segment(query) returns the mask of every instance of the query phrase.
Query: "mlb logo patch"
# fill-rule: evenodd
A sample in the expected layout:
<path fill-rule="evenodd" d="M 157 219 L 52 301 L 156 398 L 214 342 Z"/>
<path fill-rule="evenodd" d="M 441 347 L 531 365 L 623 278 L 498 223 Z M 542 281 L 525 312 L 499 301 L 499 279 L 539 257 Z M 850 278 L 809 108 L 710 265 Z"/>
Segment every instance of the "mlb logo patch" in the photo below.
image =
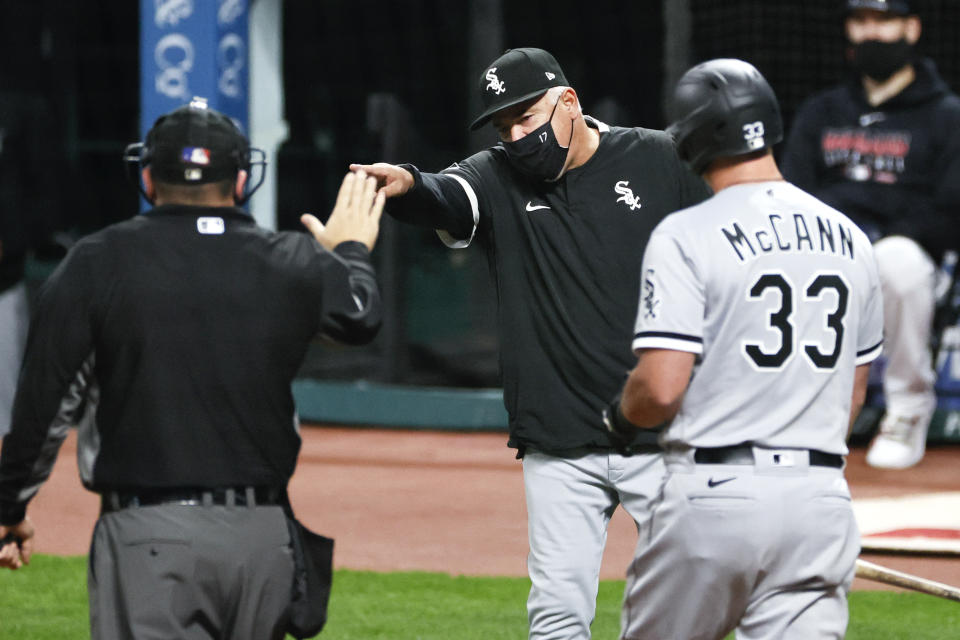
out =
<path fill-rule="evenodd" d="M 209 235 L 219 235 L 225 233 L 225 224 L 223 219 L 219 217 L 199 217 L 197 220 L 197 229 L 200 234 Z"/>
<path fill-rule="evenodd" d="M 182 161 L 189 163 L 203 165 L 209 165 L 210 161 L 210 153 L 208 149 L 200 147 L 184 147 L 182 151 Z"/>

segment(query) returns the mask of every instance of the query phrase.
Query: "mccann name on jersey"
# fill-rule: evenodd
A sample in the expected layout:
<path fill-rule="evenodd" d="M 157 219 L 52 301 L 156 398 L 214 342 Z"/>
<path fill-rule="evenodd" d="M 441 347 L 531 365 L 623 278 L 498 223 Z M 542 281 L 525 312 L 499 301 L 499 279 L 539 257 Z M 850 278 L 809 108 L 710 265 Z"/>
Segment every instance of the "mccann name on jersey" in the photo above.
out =
<path fill-rule="evenodd" d="M 836 255 L 854 260 L 854 241 L 851 227 L 820 216 L 800 213 L 785 215 L 778 213 L 770 213 L 761 226 L 745 230 L 739 221 L 734 219 L 719 229 L 741 262 L 773 252 L 819 253 Z"/>

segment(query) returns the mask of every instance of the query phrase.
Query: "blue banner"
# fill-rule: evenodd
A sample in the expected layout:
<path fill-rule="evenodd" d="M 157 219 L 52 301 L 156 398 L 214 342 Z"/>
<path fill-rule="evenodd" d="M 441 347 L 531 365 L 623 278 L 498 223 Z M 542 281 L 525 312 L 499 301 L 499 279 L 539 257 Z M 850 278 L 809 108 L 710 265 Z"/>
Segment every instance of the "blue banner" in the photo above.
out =
<path fill-rule="evenodd" d="M 249 119 L 248 106 L 249 67 L 248 54 L 248 40 L 249 0 L 141 0 L 141 25 L 140 62 L 141 70 L 140 113 L 141 137 L 145 135 L 157 117 L 187 103 L 195 96 L 205 97 L 211 107 L 232 117 L 243 131 L 247 132 Z"/>

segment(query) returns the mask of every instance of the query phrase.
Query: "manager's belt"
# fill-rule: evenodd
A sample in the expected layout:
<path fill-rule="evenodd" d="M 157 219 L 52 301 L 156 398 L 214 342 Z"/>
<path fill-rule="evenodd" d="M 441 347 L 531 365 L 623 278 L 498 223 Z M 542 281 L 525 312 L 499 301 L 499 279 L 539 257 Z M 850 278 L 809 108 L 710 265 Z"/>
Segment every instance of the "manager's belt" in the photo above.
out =
<path fill-rule="evenodd" d="M 744 444 L 734 446 L 711 448 L 698 448 L 694 453 L 694 462 L 701 464 L 741 464 L 748 465 L 754 463 L 753 446 Z M 843 459 L 841 455 L 828 453 L 817 450 L 809 450 L 809 465 L 836 468 L 843 468 Z"/>
<path fill-rule="evenodd" d="M 256 506 L 279 505 L 283 503 L 285 491 L 273 487 L 255 486 L 207 489 L 165 489 L 126 491 L 105 491 L 101 497 L 101 514 L 133 507 L 143 507 L 170 504 L 197 506 Z"/>

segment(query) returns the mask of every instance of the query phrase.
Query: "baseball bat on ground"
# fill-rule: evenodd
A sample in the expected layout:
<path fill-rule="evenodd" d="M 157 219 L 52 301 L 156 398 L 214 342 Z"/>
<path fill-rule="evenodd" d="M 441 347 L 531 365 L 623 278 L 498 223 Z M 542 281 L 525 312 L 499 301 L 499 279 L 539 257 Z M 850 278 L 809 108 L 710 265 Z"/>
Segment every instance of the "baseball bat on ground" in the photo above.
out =
<path fill-rule="evenodd" d="M 881 566 L 858 558 L 856 562 L 856 576 L 861 578 L 909 589 L 955 601 L 960 602 L 960 588 L 929 580 Z"/>

